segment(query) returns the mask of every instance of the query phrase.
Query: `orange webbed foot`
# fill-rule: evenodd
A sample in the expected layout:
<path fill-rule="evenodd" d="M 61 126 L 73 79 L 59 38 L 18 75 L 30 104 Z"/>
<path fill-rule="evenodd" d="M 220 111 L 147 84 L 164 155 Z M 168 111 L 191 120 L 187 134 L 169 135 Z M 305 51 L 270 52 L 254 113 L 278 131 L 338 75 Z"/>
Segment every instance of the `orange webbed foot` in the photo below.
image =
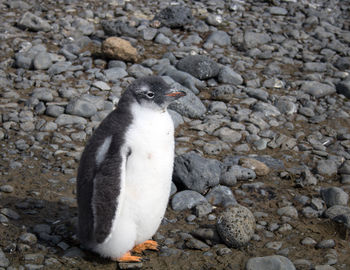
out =
<path fill-rule="evenodd" d="M 132 250 L 133 252 L 137 253 L 141 253 L 145 250 L 153 250 L 158 251 L 158 243 L 156 241 L 150 240 L 148 240 L 140 244 L 135 246 Z"/>
<path fill-rule="evenodd" d="M 141 257 L 137 256 L 132 256 L 130 252 L 125 253 L 121 258 L 112 258 L 112 260 L 119 262 L 141 262 Z"/>

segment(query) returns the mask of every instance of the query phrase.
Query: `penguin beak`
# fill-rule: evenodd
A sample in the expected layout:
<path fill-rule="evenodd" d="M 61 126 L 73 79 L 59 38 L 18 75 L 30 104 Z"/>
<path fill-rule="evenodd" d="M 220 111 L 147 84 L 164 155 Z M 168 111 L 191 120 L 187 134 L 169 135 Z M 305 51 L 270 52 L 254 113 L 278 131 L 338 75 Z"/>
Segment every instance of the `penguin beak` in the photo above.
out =
<path fill-rule="evenodd" d="M 173 101 L 181 97 L 186 96 L 186 93 L 183 91 L 172 91 L 165 94 L 165 96 L 170 100 L 168 101 Z"/>

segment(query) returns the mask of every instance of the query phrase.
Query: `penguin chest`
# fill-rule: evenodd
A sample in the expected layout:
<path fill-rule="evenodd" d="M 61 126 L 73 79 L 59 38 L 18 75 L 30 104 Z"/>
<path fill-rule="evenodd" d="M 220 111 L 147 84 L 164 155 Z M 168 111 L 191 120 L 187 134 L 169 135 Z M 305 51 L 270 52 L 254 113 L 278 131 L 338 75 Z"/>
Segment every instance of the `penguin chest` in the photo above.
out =
<path fill-rule="evenodd" d="M 137 112 L 137 116 L 129 129 L 126 137 L 131 153 L 127 159 L 126 163 L 125 180 L 125 190 L 124 205 L 126 209 L 134 217 L 135 223 L 141 238 L 143 237 L 148 238 L 154 234 L 158 227 L 164 214 L 168 201 L 170 191 L 173 167 L 174 153 L 174 129 L 172 119 L 168 113 L 144 109 Z"/>

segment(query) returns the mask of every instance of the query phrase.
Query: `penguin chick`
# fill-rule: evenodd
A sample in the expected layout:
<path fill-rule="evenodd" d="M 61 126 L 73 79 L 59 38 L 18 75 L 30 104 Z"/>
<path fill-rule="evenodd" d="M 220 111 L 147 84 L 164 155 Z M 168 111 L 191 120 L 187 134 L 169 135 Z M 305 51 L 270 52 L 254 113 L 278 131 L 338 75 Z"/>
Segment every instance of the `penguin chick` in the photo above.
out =
<path fill-rule="evenodd" d="M 119 101 L 117 108 L 113 111 L 103 120 L 86 145 L 81 158 L 77 178 L 77 193 L 79 228 L 78 237 L 83 245 L 105 257 L 120 261 L 140 261 L 140 257 L 131 255 L 130 250 L 140 253 L 145 249 L 157 249 L 157 242 L 148 240 L 155 234 L 165 213 L 170 193 L 174 156 L 174 127 L 173 122 L 167 110 L 168 105 L 175 100 L 186 95 L 181 91 L 172 91 L 162 78 L 157 76 L 151 76 L 135 80 L 126 90 Z"/>

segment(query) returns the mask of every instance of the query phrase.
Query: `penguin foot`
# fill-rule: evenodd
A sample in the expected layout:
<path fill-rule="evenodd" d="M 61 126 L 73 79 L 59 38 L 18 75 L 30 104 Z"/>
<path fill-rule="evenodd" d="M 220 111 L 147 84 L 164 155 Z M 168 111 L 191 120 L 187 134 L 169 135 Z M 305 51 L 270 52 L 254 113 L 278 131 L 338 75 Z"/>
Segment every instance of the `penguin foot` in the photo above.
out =
<path fill-rule="evenodd" d="M 118 258 L 112 258 L 112 260 L 119 262 L 141 262 L 141 257 L 137 256 L 135 256 L 131 255 L 130 251 L 126 253 L 122 256 L 123 257 L 116 259 Z"/>
<path fill-rule="evenodd" d="M 148 240 L 140 244 L 135 246 L 132 250 L 133 252 L 137 253 L 141 253 L 145 250 L 153 250 L 158 251 L 158 243 L 156 241 L 150 240 Z"/>

